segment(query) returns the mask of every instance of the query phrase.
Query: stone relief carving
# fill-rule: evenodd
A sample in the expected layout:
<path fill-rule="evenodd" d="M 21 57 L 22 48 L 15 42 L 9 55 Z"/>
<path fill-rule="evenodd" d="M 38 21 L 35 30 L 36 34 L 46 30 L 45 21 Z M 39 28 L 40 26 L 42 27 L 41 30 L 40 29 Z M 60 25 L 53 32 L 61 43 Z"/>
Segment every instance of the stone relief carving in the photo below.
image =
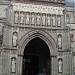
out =
<path fill-rule="evenodd" d="M 42 25 L 45 25 L 45 20 L 46 18 L 44 13 L 42 16 Z"/>
<path fill-rule="evenodd" d="M 20 14 L 20 23 L 24 23 L 24 13 L 22 11 Z"/>
<path fill-rule="evenodd" d="M 35 16 L 33 12 L 31 15 L 31 24 L 34 24 L 35 22 Z"/>
<path fill-rule="evenodd" d="M 61 17 L 59 15 L 57 18 L 57 25 L 60 26 L 61 26 Z"/>
<path fill-rule="evenodd" d="M 58 62 L 59 64 L 58 71 L 61 72 L 62 72 L 62 59 L 59 58 Z"/>
<path fill-rule="evenodd" d="M 16 58 L 12 58 L 11 61 L 11 72 L 13 72 L 13 74 L 16 70 Z"/>
<path fill-rule="evenodd" d="M 47 16 L 45 14 L 42 14 L 42 13 L 38 13 L 35 15 L 35 12 L 34 13 L 31 13 L 31 15 L 30 14 L 29 12 L 26 12 L 26 15 L 25 15 L 25 22 L 26 22 L 26 24 L 30 24 L 30 22 L 31 22 L 31 24 L 35 24 L 35 20 L 37 25 L 43 24 L 42 25 L 46 25 L 47 24 L 49 26 L 52 24 L 52 26 L 56 26 L 56 16 L 54 15 L 51 16 L 51 14 L 47 14 Z M 20 14 L 20 23 L 24 23 L 24 12 L 22 10 Z M 57 16 L 57 26 L 61 26 L 61 16 L 59 15 Z M 18 17 L 19 17 L 19 15 L 18 12 L 15 12 L 15 23 L 18 23 Z M 31 19 L 30 19 L 30 16 L 31 16 Z M 41 14 L 42 14 L 42 15 Z M 31 21 L 30 21 L 31 20 Z"/>
<path fill-rule="evenodd" d="M 14 22 L 17 23 L 18 23 L 19 18 L 19 14 L 20 13 L 16 12 L 14 14 Z"/>
<path fill-rule="evenodd" d="M 62 48 L 62 36 L 60 35 L 58 35 L 58 48 Z"/>
<path fill-rule="evenodd" d="M 52 26 L 55 26 L 56 25 L 55 20 L 55 15 L 53 15 L 52 18 Z"/>
<path fill-rule="evenodd" d="M 47 25 L 50 25 L 50 15 L 47 15 Z"/>
<path fill-rule="evenodd" d="M 40 14 L 37 14 L 36 19 L 36 24 L 40 25 L 41 19 Z"/>
<path fill-rule="evenodd" d="M 49 14 L 48 13 L 53 14 L 60 15 L 58 14 L 63 15 L 63 12 L 64 8 L 62 7 L 58 7 L 50 6 L 38 5 L 27 4 L 23 4 L 17 3 L 18 4 L 14 3 L 13 4 L 13 10 L 16 11 L 21 11 L 30 12 L 34 12 L 39 13 L 37 12 L 41 13 L 45 13 Z"/>
<path fill-rule="evenodd" d="M 17 45 L 17 38 L 18 40 L 17 34 L 18 36 L 17 32 L 14 32 L 13 35 L 13 39 L 12 43 L 13 41 L 13 46 L 16 47 Z"/>
<path fill-rule="evenodd" d="M 30 16 L 30 14 L 28 13 L 26 13 L 26 24 L 29 24 Z"/>

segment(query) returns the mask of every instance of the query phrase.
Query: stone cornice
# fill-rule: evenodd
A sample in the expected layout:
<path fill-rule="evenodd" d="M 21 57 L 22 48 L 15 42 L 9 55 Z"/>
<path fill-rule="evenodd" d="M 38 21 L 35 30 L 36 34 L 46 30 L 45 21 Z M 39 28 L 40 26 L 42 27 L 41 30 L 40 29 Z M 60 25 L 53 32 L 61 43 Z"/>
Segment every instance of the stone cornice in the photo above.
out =
<path fill-rule="evenodd" d="M 28 1 L 30 0 L 20 1 L 22 0 L 18 1 L 15 0 L 16 3 L 27 3 L 25 2 L 30 3 L 36 3 L 43 4 L 41 3 L 46 4 L 52 4 L 61 5 L 65 5 L 66 2 L 64 0 L 63 2 L 59 1 L 55 1 L 43 0 L 32 0 Z"/>

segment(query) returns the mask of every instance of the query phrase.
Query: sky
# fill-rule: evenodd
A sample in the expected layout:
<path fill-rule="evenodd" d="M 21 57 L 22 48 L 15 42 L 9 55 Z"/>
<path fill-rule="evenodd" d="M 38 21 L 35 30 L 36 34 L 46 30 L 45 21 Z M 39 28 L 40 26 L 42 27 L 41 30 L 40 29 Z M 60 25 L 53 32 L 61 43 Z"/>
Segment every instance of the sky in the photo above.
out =
<path fill-rule="evenodd" d="M 75 0 L 66 0 L 66 6 L 70 6 L 75 7 Z"/>

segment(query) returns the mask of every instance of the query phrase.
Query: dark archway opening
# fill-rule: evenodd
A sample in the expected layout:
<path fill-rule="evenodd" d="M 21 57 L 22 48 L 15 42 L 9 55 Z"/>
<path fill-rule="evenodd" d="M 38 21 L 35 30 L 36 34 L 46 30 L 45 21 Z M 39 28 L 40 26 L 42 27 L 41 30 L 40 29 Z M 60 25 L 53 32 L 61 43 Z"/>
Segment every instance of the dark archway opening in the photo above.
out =
<path fill-rule="evenodd" d="M 50 73 L 51 69 L 51 64 L 50 55 L 50 51 L 46 43 L 41 39 L 37 37 L 33 39 L 26 45 L 24 52 L 23 61 L 22 75 L 50 75 L 51 71 Z"/>

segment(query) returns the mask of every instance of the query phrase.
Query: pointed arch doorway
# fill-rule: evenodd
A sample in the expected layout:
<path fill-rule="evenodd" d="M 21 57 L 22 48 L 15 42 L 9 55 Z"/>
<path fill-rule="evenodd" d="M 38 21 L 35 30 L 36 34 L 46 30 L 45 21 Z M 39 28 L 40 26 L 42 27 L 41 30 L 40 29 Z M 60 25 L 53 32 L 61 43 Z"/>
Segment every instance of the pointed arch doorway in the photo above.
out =
<path fill-rule="evenodd" d="M 35 38 L 30 41 L 29 41 L 24 50 L 23 60 L 22 71 L 22 75 L 50 75 L 51 73 L 51 64 L 50 51 L 46 43 L 40 38 L 37 37 Z"/>

